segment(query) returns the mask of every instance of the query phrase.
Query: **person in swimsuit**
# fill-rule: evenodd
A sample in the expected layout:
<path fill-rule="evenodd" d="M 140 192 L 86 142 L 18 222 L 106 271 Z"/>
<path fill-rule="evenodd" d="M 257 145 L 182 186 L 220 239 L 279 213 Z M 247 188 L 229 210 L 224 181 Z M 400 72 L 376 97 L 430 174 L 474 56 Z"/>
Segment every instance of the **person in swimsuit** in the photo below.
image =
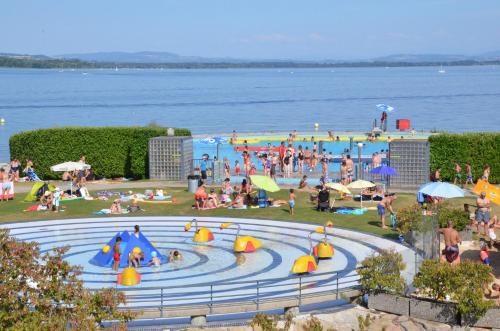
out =
<path fill-rule="evenodd" d="M 19 161 L 17 159 L 13 159 L 10 163 L 10 168 L 9 173 L 12 177 L 13 179 L 13 181 L 19 181 L 19 177 L 20 165 Z"/>
<path fill-rule="evenodd" d="M 239 176 L 241 171 L 240 165 L 238 160 L 236 160 L 235 163 L 235 172 L 236 176 Z"/>
<path fill-rule="evenodd" d="M 120 263 L 120 259 L 121 253 L 120 244 L 122 240 L 122 238 L 118 236 L 116 239 L 115 244 L 113 248 L 113 265 L 112 270 L 117 271 L 119 271 L 118 270 Z"/>
<path fill-rule="evenodd" d="M 453 221 L 448 220 L 447 224 L 447 228 L 439 229 L 439 233 L 443 235 L 445 244 L 445 248 L 442 252 L 441 260 L 444 262 L 445 261 L 453 265 L 460 263 L 459 246 L 457 245 L 461 244 L 461 239 L 457 231 L 453 227 Z"/>
<path fill-rule="evenodd" d="M 230 176 L 230 171 L 231 169 L 229 161 L 227 157 L 224 157 L 223 162 L 224 160 L 224 175 L 226 178 Z"/>
<path fill-rule="evenodd" d="M 491 168 L 487 163 L 484 167 L 482 179 L 487 182 L 489 182 L 489 178 L 491 170 Z"/>
<path fill-rule="evenodd" d="M 466 181 L 465 183 L 466 185 L 469 184 L 473 185 L 474 184 L 473 179 L 472 168 L 470 162 L 467 162 L 466 165 Z"/>
<path fill-rule="evenodd" d="M 302 146 L 303 145 L 299 145 L 297 154 L 298 162 L 298 173 L 301 174 L 303 173 L 303 168 L 305 156 L 304 157 L 304 152 Z"/>
<path fill-rule="evenodd" d="M 476 212 L 477 232 L 480 233 L 479 228 L 480 224 L 483 223 L 483 228 L 484 232 L 483 233 L 486 237 L 486 229 L 490 220 L 490 201 L 486 196 L 486 192 L 481 192 L 479 197 L 477 198 L 476 202 L 477 208 L 478 208 Z"/>
<path fill-rule="evenodd" d="M 279 153 L 280 175 L 283 175 L 284 171 L 284 159 L 286 151 L 285 141 L 281 141 L 279 149 Z"/>
<path fill-rule="evenodd" d="M 271 159 L 270 175 L 273 180 L 277 179 L 276 178 L 276 168 L 278 167 L 279 159 L 278 161 L 278 156 L 274 153 L 273 152 Z"/>
<path fill-rule="evenodd" d="M 397 198 L 395 195 L 389 196 L 390 195 L 385 195 L 383 199 L 378 203 L 377 207 L 377 211 L 380 218 L 381 223 L 381 227 L 385 229 L 387 227 L 385 224 L 385 218 L 386 210 L 388 210 L 392 216 L 394 213 L 392 206 L 393 201 Z"/>
<path fill-rule="evenodd" d="M 307 177 L 305 174 L 300 181 L 299 183 L 299 187 L 297 188 L 302 189 L 308 189 L 307 181 Z"/>
<path fill-rule="evenodd" d="M 346 163 L 347 169 L 347 182 L 348 184 L 351 183 L 354 176 L 354 172 L 353 174 L 354 168 L 354 163 L 350 155 L 347 155 Z"/>
<path fill-rule="evenodd" d="M 308 168 L 309 167 L 310 169 L 311 162 L 310 164 L 310 159 L 311 155 L 308 147 L 306 145 L 304 153 L 304 161 Z"/>
<path fill-rule="evenodd" d="M 294 215 L 295 199 L 295 195 L 294 190 L 293 188 L 289 190 L 289 198 L 288 202 L 289 206 L 290 215 Z"/>
<path fill-rule="evenodd" d="M 454 171 L 455 171 L 454 183 L 456 186 L 457 182 L 461 185 L 462 183 L 462 176 L 461 172 L 462 170 L 461 166 L 457 163 L 455 163 Z"/>

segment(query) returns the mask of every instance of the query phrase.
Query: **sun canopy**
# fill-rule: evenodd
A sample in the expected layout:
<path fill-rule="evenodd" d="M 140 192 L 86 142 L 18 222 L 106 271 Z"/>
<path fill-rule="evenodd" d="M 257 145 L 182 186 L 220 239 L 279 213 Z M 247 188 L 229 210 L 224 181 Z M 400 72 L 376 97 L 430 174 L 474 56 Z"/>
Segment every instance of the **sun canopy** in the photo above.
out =
<path fill-rule="evenodd" d="M 488 199 L 498 205 L 500 205 L 500 188 L 489 183 L 483 180 L 478 180 L 477 184 L 476 185 L 473 190 L 474 193 L 479 195 L 481 192 L 485 192 Z"/>
<path fill-rule="evenodd" d="M 459 187 L 455 185 L 449 183 L 443 182 L 431 182 L 424 185 L 420 187 L 419 192 L 420 193 L 434 197 L 447 198 L 451 198 L 464 197 L 464 191 Z"/>
<path fill-rule="evenodd" d="M 389 166 L 383 165 L 372 169 L 372 170 L 369 172 L 373 174 L 386 175 L 398 175 L 398 172 L 393 168 Z"/>
<path fill-rule="evenodd" d="M 50 166 L 50 170 L 54 172 L 63 172 L 67 171 L 69 172 L 77 170 L 86 170 L 91 168 L 91 166 L 87 164 L 78 162 L 74 162 L 71 161 L 58 164 L 51 167 Z"/>
<path fill-rule="evenodd" d="M 272 178 L 266 176 L 256 175 L 251 175 L 250 177 L 252 184 L 259 188 L 260 189 L 270 192 L 276 192 L 280 190 L 279 186 L 276 183 Z"/>
<path fill-rule="evenodd" d="M 344 193 L 349 194 L 351 194 L 350 190 L 347 187 L 340 183 L 327 183 L 326 186 L 327 187 L 334 190 Z"/>
<path fill-rule="evenodd" d="M 352 189 L 362 189 L 374 187 L 377 185 L 373 183 L 368 181 L 362 180 L 357 180 L 347 185 L 347 188 Z"/>

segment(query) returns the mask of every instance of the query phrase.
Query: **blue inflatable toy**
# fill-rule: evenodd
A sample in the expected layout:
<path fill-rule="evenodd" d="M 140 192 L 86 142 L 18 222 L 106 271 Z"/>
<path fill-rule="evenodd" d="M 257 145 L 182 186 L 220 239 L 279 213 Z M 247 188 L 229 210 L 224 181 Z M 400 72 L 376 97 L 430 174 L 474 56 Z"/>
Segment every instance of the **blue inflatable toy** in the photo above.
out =
<path fill-rule="evenodd" d="M 89 262 L 92 264 L 103 267 L 111 267 L 113 264 L 113 257 L 114 253 L 113 248 L 117 238 L 119 235 L 122 239 L 120 246 L 121 253 L 120 258 L 120 267 L 128 267 L 128 255 L 134 250 L 144 253 L 144 257 L 141 261 L 141 266 L 146 266 L 151 260 L 154 255 L 160 258 L 162 264 L 167 262 L 167 257 L 161 254 L 141 232 L 139 232 L 139 238 L 134 235 L 130 235 L 128 231 L 124 231 L 120 235 L 120 231 L 105 245 L 102 248 Z"/>

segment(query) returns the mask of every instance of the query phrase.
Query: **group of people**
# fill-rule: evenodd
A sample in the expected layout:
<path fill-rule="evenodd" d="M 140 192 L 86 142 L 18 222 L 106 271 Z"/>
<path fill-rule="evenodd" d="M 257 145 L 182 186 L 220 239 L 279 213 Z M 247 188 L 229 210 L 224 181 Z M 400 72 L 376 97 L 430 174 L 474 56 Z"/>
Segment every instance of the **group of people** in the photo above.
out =
<path fill-rule="evenodd" d="M 469 184 L 474 185 L 474 180 L 473 173 L 471 164 L 468 160 L 465 165 L 465 175 L 463 169 L 459 162 L 455 162 L 453 168 L 454 178 L 453 182 L 460 185 L 465 184 L 465 185 Z M 483 167 L 483 171 L 480 178 L 484 181 L 489 182 L 489 178 L 491 173 L 491 169 L 490 165 L 486 164 Z M 441 172 L 441 168 L 436 168 L 431 175 L 431 180 L 434 182 L 442 181 Z M 463 180 L 465 176 L 465 181 Z"/>
<path fill-rule="evenodd" d="M 202 210 L 207 209 L 223 208 L 242 209 L 252 206 L 259 206 L 264 207 L 263 200 L 265 200 L 265 206 L 278 206 L 288 203 L 287 201 L 279 200 L 274 200 L 270 197 L 262 190 L 255 189 L 252 184 L 250 179 L 243 178 L 240 185 L 232 185 L 229 176 L 223 182 L 219 190 L 217 190 L 213 187 L 209 189 L 204 181 L 200 181 L 197 189 L 194 195 L 194 203 L 193 208 Z"/>
<path fill-rule="evenodd" d="M 144 261 L 145 256 L 144 252 L 140 250 L 136 250 L 132 249 L 127 257 L 128 266 L 130 267 L 139 268 Z M 122 245 L 122 238 L 119 236 L 117 236 L 114 243 L 113 248 L 113 263 L 112 268 L 114 271 L 118 271 L 120 265 L 122 252 L 121 243 Z M 151 251 L 151 259 L 147 262 L 147 266 L 151 266 L 158 267 L 161 265 L 161 260 L 156 251 Z M 169 253 L 169 257 L 168 262 L 182 261 L 183 257 L 179 250 L 174 250 Z M 140 229 L 139 225 L 134 225 L 134 231 L 132 235 L 139 239 L 140 235 Z"/>

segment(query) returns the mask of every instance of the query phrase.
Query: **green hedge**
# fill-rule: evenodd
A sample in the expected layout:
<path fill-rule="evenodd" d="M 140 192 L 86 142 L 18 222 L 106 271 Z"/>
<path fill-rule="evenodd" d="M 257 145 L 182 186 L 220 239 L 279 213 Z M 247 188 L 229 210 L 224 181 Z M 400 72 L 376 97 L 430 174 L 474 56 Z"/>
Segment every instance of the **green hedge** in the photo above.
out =
<path fill-rule="evenodd" d="M 123 177 L 140 179 L 148 177 L 148 142 L 150 138 L 165 135 L 168 129 L 156 127 L 67 127 L 63 128 L 44 129 L 22 132 L 11 136 L 9 143 L 11 158 L 18 158 L 24 166 L 27 159 L 33 160 L 36 172 L 42 179 L 56 179 L 61 178 L 61 173 L 54 173 L 49 170 L 51 166 L 68 161 L 78 161 L 82 155 L 86 155 L 86 160 L 92 167 L 96 175 L 108 178 L 117 177 Z M 186 129 L 175 129 L 175 136 L 190 136 L 191 132 Z"/>
<path fill-rule="evenodd" d="M 482 176 L 484 165 L 488 163 L 491 167 L 491 174 L 489 179 L 491 183 L 500 183 L 500 133 L 479 133 L 447 134 L 432 135 L 429 139 L 430 143 L 430 154 L 431 172 L 437 168 L 441 168 L 441 174 L 444 181 L 453 181 L 455 172 L 454 171 L 455 162 L 457 162 L 462 166 L 463 174 L 463 179 L 465 182 L 465 164 L 468 160 L 471 164 L 474 178 L 475 181 Z"/>

